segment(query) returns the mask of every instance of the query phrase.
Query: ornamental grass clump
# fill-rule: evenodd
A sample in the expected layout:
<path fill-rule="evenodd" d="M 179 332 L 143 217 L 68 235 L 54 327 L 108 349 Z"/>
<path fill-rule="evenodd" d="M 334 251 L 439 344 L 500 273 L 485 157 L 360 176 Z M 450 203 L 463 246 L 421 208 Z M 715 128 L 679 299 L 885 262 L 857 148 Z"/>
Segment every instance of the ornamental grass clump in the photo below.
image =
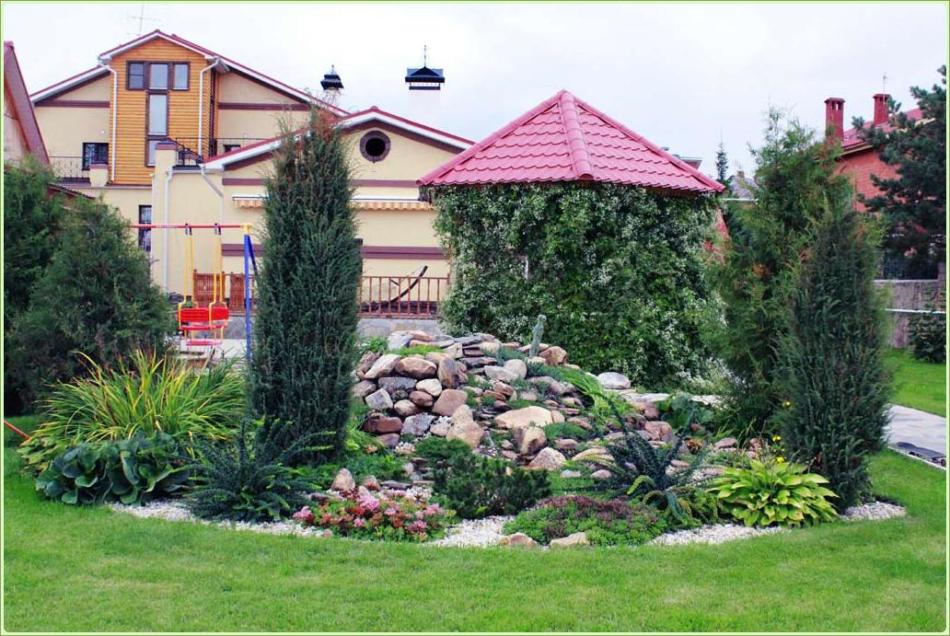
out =
<path fill-rule="evenodd" d="M 837 515 L 829 499 L 837 498 L 836 494 L 825 486 L 829 481 L 820 475 L 806 472 L 807 468 L 803 465 L 775 460 L 764 461 L 752 460 L 748 468 L 725 468 L 722 476 L 714 479 L 707 491 L 716 496 L 720 507 L 725 514 L 743 522 L 747 526 L 763 527 L 776 525 L 793 527 L 834 520 Z"/>
<path fill-rule="evenodd" d="M 44 403 L 43 422 L 19 451 L 27 467 L 38 472 L 46 468 L 53 459 L 71 447 L 84 443 L 95 444 L 129 439 L 138 434 L 148 436 L 166 434 L 178 442 L 186 453 L 191 453 L 194 445 L 202 440 L 226 440 L 233 436 L 245 407 L 244 380 L 225 363 L 194 370 L 176 358 L 145 351 L 134 351 L 129 357 L 108 368 L 87 359 L 88 377 L 57 386 Z"/>

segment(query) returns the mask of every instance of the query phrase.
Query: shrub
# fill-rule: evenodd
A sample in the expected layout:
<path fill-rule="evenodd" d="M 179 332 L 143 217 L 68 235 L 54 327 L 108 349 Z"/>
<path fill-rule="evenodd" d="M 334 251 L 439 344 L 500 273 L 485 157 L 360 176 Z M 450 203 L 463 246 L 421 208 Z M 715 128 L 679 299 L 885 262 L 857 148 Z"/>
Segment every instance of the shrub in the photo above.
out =
<path fill-rule="evenodd" d="M 114 443 L 94 444 L 82 443 L 55 457 L 49 466 L 36 478 L 35 489 L 48 498 L 58 500 L 68 504 L 84 504 L 101 503 L 108 500 L 118 500 L 125 504 L 144 503 L 153 499 L 181 494 L 189 478 L 188 465 L 175 439 L 161 432 L 150 438 L 139 432 L 134 437 Z"/>
<path fill-rule="evenodd" d="M 866 460 L 870 454 L 882 449 L 890 389 L 883 359 L 885 342 L 883 302 L 873 282 L 877 268 L 876 234 L 863 219 L 865 215 L 852 209 L 849 199 L 831 201 L 817 224 L 799 270 L 789 318 L 789 332 L 782 342 L 781 357 L 784 369 L 781 386 L 789 405 L 780 418 L 783 440 L 791 457 L 830 480 L 831 487 L 839 496 L 836 506 L 842 509 L 852 505 L 869 492 Z"/>
<path fill-rule="evenodd" d="M 257 313 L 249 381 L 253 413 L 288 438 L 279 443 L 291 447 L 295 440 L 320 434 L 325 450 L 312 457 L 300 457 L 301 461 L 329 457 L 343 449 L 350 404 L 351 374 L 356 362 L 357 296 L 362 265 L 351 201 L 348 148 L 335 127 L 314 110 L 307 131 L 298 135 L 288 134 L 275 156 L 273 177 L 268 180 L 262 248 L 267 256 L 257 281 Z"/>
<path fill-rule="evenodd" d="M 359 538 L 381 540 L 423 541 L 441 536 L 452 517 L 451 512 L 445 510 L 437 503 L 430 503 L 403 495 L 393 494 L 366 494 L 348 493 L 338 500 L 332 499 L 325 502 L 315 509 L 305 506 L 292 516 L 306 526 L 313 525 L 333 530 L 337 535 Z"/>
<path fill-rule="evenodd" d="M 704 427 L 714 423 L 717 412 L 712 408 L 694 400 L 692 395 L 682 393 L 677 393 L 657 403 L 656 406 L 662 417 L 666 421 L 676 430 L 685 430 L 692 424 L 697 424 Z"/>
<path fill-rule="evenodd" d="M 580 370 L 567 367 L 547 367 L 543 369 L 552 377 L 559 381 L 566 382 L 572 385 L 592 402 L 591 410 L 593 415 L 603 418 L 615 413 L 625 414 L 631 410 L 631 406 L 616 394 L 606 391 L 595 376 Z"/>
<path fill-rule="evenodd" d="M 94 444 L 131 438 L 138 432 L 168 434 L 181 444 L 185 452 L 191 452 L 194 442 L 202 440 L 224 440 L 232 436 L 245 407 L 244 384 L 241 377 L 224 364 L 195 371 L 178 359 L 149 352 L 134 351 L 127 360 L 121 359 L 114 368 L 106 368 L 89 360 L 89 377 L 58 386 L 45 401 L 43 422 L 32 436 L 19 450 L 26 466 L 36 470 L 43 470 L 54 457 L 61 454 L 69 447 L 84 443 Z"/>
<path fill-rule="evenodd" d="M 587 369 L 624 371 L 635 383 L 656 386 L 675 380 L 678 373 L 703 369 L 709 357 L 699 330 L 709 307 L 710 292 L 704 277 L 704 241 L 713 221 L 709 199 L 690 197 L 672 197 L 626 186 L 568 183 L 438 187 L 433 190 L 433 202 L 437 209 L 436 229 L 453 261 L 454 282 L 443 311 L 452 332 L 486 331 L 507 340 L 529 340 L 538 315 L 545 313 L 544 338 L 568 349 L 572 360 Z"/>
<path fill-rule="evenodd" d="M 78 197 L 70 201 L 69 213 L 64 216 L 60 239 L 51 261 L 33 287 L 29 307 L 16 318 L 5 344 L 9 352 L 8 365 L 15 370 L 13 385 L 25 403 L 32 404 L 51 386 L 84 375 L 88 358 L 104 366 L 114 365 L 122 356 L 135 349 L 162 350 L 173 328 L 172 314 L 159 289 L 151 282 L 147 257 L 133 240 L 126 221 L 116 212 L 100 202 Z"/>
<path fill-rule="evenodd" d="M 444 465 L 448 462 L 458 457 L 466 457 L 472 454 L 471 448 L 466 444 L 460 440 L 455 439 L 451 440 L 434 436 L 429 436 L 416 443 L 415 448 L 415 454 L 419 457 L 424 458 L 430 466 L 435 466 Z"/>
<path fill-rule="evenodd" d="M 429 344 L 418 344 L 416 345 L 404 347 L 392 352 L 401 356 L 423 355 L 430 353 L 443 351 L 441 346 Z"/>
<path fill-rule="evenodd" d="M 360 342 L 358 348 L 358 354 L 362 355 L 368 352 L 380 354 L 386 353 L 388 349 L 388 341 L 386 337 L 380 336 L 371 336 Z"/>
<path fill-rule="evenodd" d="M 804 247 L 814 215 L 827 198 L 836 198 L 849 189 L 848 181 L 837 173 L 837 147 L 815 139 L 814 133 L 796 121 L 787 123 L 774 110 L 769 116 L 763 145 L 754 151 L 756 166 L 755 203 L 750 207 L 733 209 L 725 219 L 730 235 L 721 265 L 713 267 L 713 276 L 724 305 L 724 322 L 710 332 L 715 334 L 719 355 L 726 364 L 732 380 L 725 406 L 724 430 L 744 439 L 770 435 L 777 427 L 773 417 L 780 411 L 784 397 L 777 383 L 781 365 L 777 354 L 781 340 L 788 331 L 788 309 L 794 289 L 795 266 Z"/>
<path fill-rule="evenodd" d="M 482 457 L 469 452 L 465 455 L 457 455 L 434 467 L 434 492 L 446 506 L 454 510 L 463 519 L 474 519 L 500 514 L 514 514 L 550 494 L 550 485 L 546 471 L 531 471 L 511 466 L 505 461 Z"/>
<path fill-rule="evenodd" d="M 809 525 L 823 521 L 833 520 L 836 516 L 835 509 L 827 499 L 836 497 L 835 493 L 822 485 L 829 481 L 817 474 L 807 473 L 804 465 L 776 461 L 764 462 L 751 460 L 749 468 L 726 468 L 722 476 L 714 479 L 708 491 L 717 497 L 720 506 L 725 513 L 743 522 L 748 526 L 763 526 L 777 525 L 792 526 Z"/>
<path fill-rule="evenodd" d="M 644 543 L 668 530 L 667 522 L 656 509 L 640 504 L 632 504 L 623 499 L 601 500 L 579 495 L 568 495 L 544 500 L 535 507 L 520 513 L 516 518 L 505 525 L 504 532 L 508 534 L 519 532 L 526 534 L 539 543 L 548 544 L 553 539 L 564 537 L 576 532 L 585 532 L 592 545 L 635 545 Z"/>
<path fill-rule="evenodd" d="M 947 334 L 945 314 L 931 313 L 913 315 L 909 322 L 909 344 L 916 359 L 940 364 L 946 360 L 946 342 Z M 927 310 L 932 312 L 936 309 L 933 304 L 928 304 Z"/>
<path fill-rule="evenodd" d="M 239 431 L 233 443 L 225 445 L 205 444 L 201 445 L 201 460 L 195 464 L 196 480 L 193 491 L 187 502 L 190 509 L 198 517 L 209 519 L 223 519 L 248 522 L 273 521 L 290 515 L 307 503 L 304 493 L 311 484 L 291 467 L 291 463 L 310 450 L 305 447 L 317 436 L 299 438 L 288 448 L 282 443 L 288 438 L 277 429 L 278 423 L 269 427 L 255 426 L 253 431 L 243 419 Z"/>

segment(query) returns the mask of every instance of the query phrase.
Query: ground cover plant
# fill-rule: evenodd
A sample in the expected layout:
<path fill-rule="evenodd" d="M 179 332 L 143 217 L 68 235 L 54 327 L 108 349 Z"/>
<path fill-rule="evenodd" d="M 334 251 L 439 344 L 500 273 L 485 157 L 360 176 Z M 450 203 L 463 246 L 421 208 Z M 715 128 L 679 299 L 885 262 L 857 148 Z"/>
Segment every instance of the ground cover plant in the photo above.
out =
<path fill-rule="evenodd" d="M 78 508 L 45 501 L 34 492 L 32 481 L 18 472 L 18 456 L 8 446 L 5 457 L 5 629 L 12 631 L 250 630 L 439 631 L 937 631 L 945 630 L 946 556 L 945 473 L 888 451 L 872 459 L 870 467 L 877 495 L 907 506 L 908 517 L 880 522 L 837 523 L 715 546 L 613 548 L 609 550 L 568 550 L 545 553 L 504 549 L 443 549 L 409 543 L 357 542 L 235 532 L 194 524 L 138 519 L 103 508 Z M 319 568 L 301 567 L 301 563 L 319 563 Z"/>
<path fill-rule="evenodd" d="M 400 496 L 367 492 L 362 494 L 351 492 L 342 494 L 339 499 L 330 499 L 316 506 L 305 506 L 293 515 L 294 519 L 306 526 L 316 526 L 331 530 L 340 536 L 378 540 L 411 541 L 421 542 L 441 536 L 454 515 L 436 503 L 430 503 L 406 495 Z"/>

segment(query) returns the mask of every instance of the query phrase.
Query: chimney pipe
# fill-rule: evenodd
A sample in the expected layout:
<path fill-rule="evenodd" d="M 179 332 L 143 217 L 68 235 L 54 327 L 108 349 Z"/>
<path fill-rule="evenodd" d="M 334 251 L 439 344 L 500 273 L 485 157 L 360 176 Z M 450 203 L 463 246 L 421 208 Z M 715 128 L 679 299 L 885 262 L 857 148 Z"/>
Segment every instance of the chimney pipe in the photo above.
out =
<path fill-rule="evenodd" d="M 888 120 L 888 103 L 890 96 L 885 93 L 880 93 L 873 95 L 874 105 L 873 125 L 876 126 L 886 123 Z"/>
<path fill-rule="evenodd" d="M 844 130 L 843 126 L 844 122 L 844 99 L 840 98 L 831 97 L 825 100 L 826 110 L 825 117 L 826 131 L 839 141 L 843 141 L 843 136 Z"/>

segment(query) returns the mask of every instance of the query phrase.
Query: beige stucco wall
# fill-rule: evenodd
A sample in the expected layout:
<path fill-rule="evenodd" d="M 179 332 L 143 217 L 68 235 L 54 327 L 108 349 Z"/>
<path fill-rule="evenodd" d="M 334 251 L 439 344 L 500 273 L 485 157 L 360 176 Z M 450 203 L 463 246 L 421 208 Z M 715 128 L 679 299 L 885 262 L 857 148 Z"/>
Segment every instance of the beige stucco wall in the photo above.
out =
<path fill-rule="evenodd" d="M 25 140 L 22 128 L 11 107 L 13 100 L 5 85 L 4 90 L 4 107 L 3 111 L 4 119 L 4 147 L 3 145 L 4 159 L 7 161 L 20 161 L 28 152 L 28 147 Z"/>
<path fill-rule="evenodd" d="M 109 101 L 111 102 L 113 87 L 113 81 L 111 73 L 97 79 L 57 95 L 54 99 Z"/>
<path fill-rule="evenodd" d="M 65 107 L 41 106 L 35 108 L 37 119 L 52 162 L 55 157 L 81 157 L 83 142 L 94 142 L 111 143 L 109 116 L 109 108 Z"/>
<path fill-rule="evenodd" d="M 380 126 L 348 132 L 345 137 L 350 149 L 352 175 L 353 179 L 384 179 L 413 181 L 452 158 L 455 153 L 417 141 L 406 136 L 402 136 L 387 127 Z M 390 151 L 383 160 L 375 163 L 365 159 L 360 152 L 359 143 L 362 136 L 373 130 L 378 130 L 386 134 L 390 140 Z"/>

